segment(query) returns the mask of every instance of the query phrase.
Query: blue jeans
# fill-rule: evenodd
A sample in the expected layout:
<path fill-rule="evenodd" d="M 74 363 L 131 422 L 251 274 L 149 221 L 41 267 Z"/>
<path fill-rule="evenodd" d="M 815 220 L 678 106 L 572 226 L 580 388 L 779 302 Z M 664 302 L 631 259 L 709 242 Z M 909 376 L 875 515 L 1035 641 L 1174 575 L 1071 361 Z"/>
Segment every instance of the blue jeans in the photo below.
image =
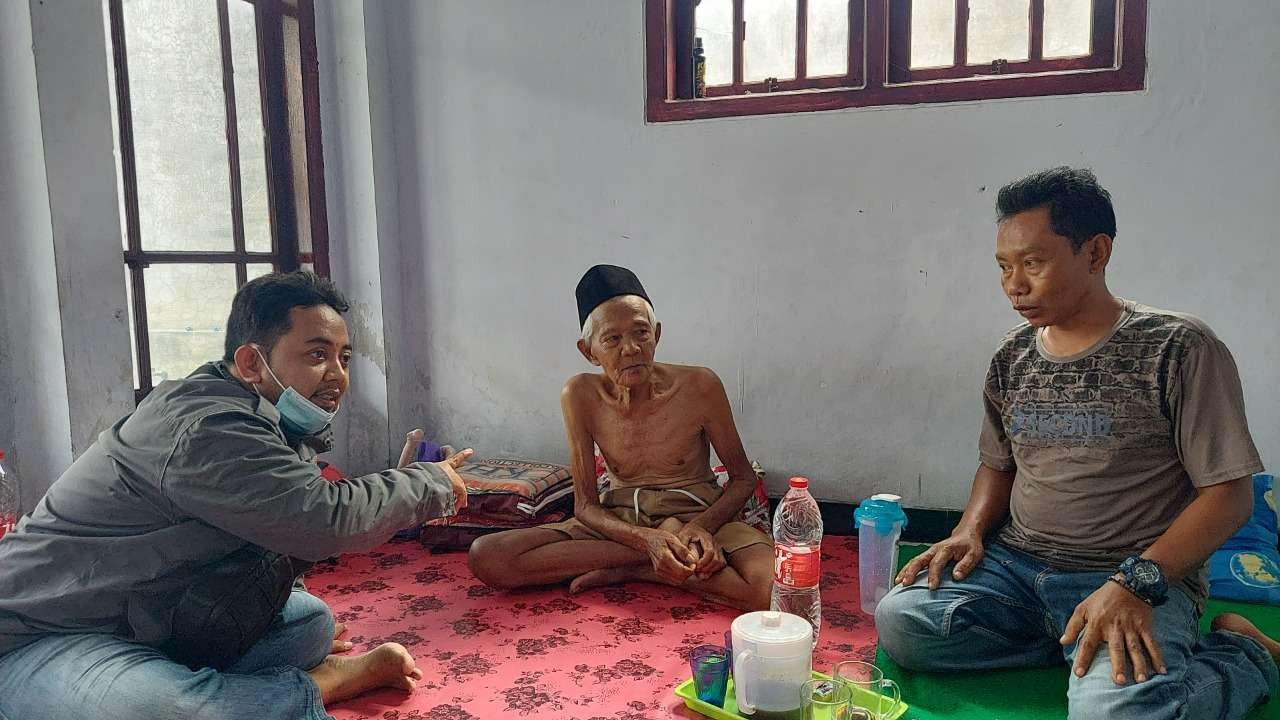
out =
<path fill-rule="evenodd" d="M 955 581 L 949 567 L 938 590 L 930 592 L 923 572 L 912 585 L 895 587 L 877 606 L 875 618 L 881 648 L 904 668 L 925 671 L 956 671 L 1051 665 L 1074 662 L 1076 645 L 1063 647 L 1057 642 L 1077 605 L 1106 582 L 1110 572 L 1068 572 L 1054 570 L 1031 556 L 992 541 L 980 566 L 962 581 Z M 1167 601 L 1154 609 L 1154 635 L 1169 671 L 1141 683 L 1115 684 L 1108 649 L 1101 647 L 1083 679 L 1071 674 L 1068 689 L 1068 716 L 1075 720 L 1129 718 L 1160 720 L 1167 718 L 1242 718 L 1255 704 L 1268 698 L 1278 679 L 1276 663 L 1261 643 L 1227 630 L 1200 635 L 1198 623 L 1199 613 L 1192 598 L 1180 588 L 1172 588 Z"/>
<path fill-rule="evenodd" d="M 50 720 L 72 718 L 93 718 L 100 720 L 222 720 L 251 717 L 262 720 L 328 719 L 317 687 L 305 671 L 318 665 L 330 651 L 334 630 L 333 615 L 322 601 L 303 591 L 295 590 L 265 636 L 225 673 L 206 668 L 194 671 L 173 661 L 155 649 L 116 636 L 101 634 L 52 634 L 0 657 L 0 720 Z"/>

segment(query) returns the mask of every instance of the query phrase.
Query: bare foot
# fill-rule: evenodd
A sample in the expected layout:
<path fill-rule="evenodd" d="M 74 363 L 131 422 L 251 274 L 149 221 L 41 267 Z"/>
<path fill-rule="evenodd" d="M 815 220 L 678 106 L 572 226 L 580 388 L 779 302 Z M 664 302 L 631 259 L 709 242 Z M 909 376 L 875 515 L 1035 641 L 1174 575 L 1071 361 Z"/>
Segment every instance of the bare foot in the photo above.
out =
<path fill-rule="evenodd" d="M 386 643 L 365 654 L 356 657 L 346 658 L 330 655 L 308 673 L 319 688 L 324 705 L 347 699 L 376 688 L 389 687 L 411 692 L 422 675 L 411 655 L 404 647 L 396 643 Z"/>
<path fill-rule="evenodd" d="M 642 580 L 641 574 L 637 568 L 621 567 L 592 570 L 578 576 L 569 583 L 569 594 L 575 594 L 600 587 Z"/>
<path fill-rule="evenodd" d="M 346 632 L 346 625 L 340 622 L 335 624 L 334 638 L 331 645 L 331 653 L 339 653 L 348 651 L 353 647 L 353 643 L 348 641 L 340 640 L 341 636 Z"/>
<path fill-rule="evenodd" d="M 1255 640 L 1262 644 L 1279 663 L 1280 661 L 1280 643 L 1267 636 L 1251 622 L 1239 614 L 1231 613 L 1224 613 L 1215 617 L 1211 623 L 1211 629 L 1215 631 L 1220 630 L 1226 630 L 1240 634 Z"/>

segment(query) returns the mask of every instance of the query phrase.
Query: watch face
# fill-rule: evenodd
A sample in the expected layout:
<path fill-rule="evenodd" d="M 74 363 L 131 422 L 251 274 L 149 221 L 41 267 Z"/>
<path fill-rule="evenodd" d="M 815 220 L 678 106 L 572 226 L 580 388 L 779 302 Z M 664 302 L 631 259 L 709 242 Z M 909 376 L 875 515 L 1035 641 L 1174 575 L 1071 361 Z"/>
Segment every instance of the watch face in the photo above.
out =
<path fill-rule="evenodd" d="M 1144 585 L 1156 585 L 1161 579 L 1160 568 L 1150 561 L 1137 562 L 1132 569 L 1133 575 L 1136 581 Z"/>

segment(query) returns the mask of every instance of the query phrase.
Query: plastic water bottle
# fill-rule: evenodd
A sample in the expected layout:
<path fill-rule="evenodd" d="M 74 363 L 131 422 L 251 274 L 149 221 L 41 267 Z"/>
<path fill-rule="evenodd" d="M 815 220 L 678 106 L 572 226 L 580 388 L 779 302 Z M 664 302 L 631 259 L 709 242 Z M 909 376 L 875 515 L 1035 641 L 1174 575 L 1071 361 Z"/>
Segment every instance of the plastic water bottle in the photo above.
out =
<path fill-rule="evenodd" d="M 809 621 L 813 628 L 813 647 L 817 644 L 821 621 L 821 604 L 819 588 L 820 570 L 820 548 L 823 531 L 823 524 L 818 505 L 808 491 L 808 479 L 794 476 L 790 481 L 788 491 L 777 507 L 773 521 L 773 532 L 775 551 L 775 565 L 774 582 L 771 597 L 771 610 L 791 613 Z"/>
<path fill-rule="evenodd" d="M 5 455 L 3 451 L 0 451 L 0 538 L 15 528 L 20 514 L 20 500 L 17 482 L 15 476 L 6 472 L 3 463 Z"/>
<path fill-rule="evenodd" d="M 893 586 L 897 568 L 898 542 L 902 529 L 906 527 L 907 519 L 900 505 L 901 497 L 890 494 L 877 494 L 860 504 L 855 512 L 855 523 L 858 527 L 860 604 L 863 612 L 874 615 L 877 604 Z"/>

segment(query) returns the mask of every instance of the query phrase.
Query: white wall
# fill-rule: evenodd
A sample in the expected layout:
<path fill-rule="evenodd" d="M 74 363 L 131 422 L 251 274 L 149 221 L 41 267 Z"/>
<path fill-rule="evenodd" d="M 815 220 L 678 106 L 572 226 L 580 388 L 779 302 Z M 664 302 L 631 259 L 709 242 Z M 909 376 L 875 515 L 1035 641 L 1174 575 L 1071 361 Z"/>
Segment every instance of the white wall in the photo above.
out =
<path fill-rule="evenodd" d="M 395 125 L 397 100 L 392 94 L 384 12 L 380 3 L 359 4 L 342 0 L 323 0 L 316 6 L 323 140 L 330 233 L 330 257 L 333 277 L 353 304 L 347 319 L 354 347 L 350 389 L 335 423 L 337 445 L 330 459 L 345 471 L 354 474 L 381 470 L 398 457 L 407 431 L 421 424 L 422 414 L 412 400 L 392 390 L 391 378 L 413 373 L 405 348 L 405 323 L 420 322 L 424 317 L 405 302 L 399 228 L 400 189 Z"/>
<path fill-rule="evenodd" d="M 1277 333 L 1280 203 L 1280 58 L 1271 39 L 1280 17 L 1276 3 L 1159 2 L 1150 7 L 1148 91 L 1137 93 L 862 110 L 659 125 L 644 124 L 642 3 L 625 0 L 562 0 L 531 3 L 494 0 L 404 1 L 383 4 L 396 152 L 404 314 L 386 332 L 403 345 L 404 362 L 390 377 L 391 427 L 426 422 L 433 437 L 473 445 L 483 454 L 512 453 L 555 461 L 566 458 L 557 394 L 567 376 L 589 368 L 577 355 L 573 286 L 588 265 L 609 261 L 634 268 L 647 286 L 665 329 L 659 359 L 709 365 L 725 380 L 746 448 L 769 469 L 774 492 L 791 472 L 811 475 L 818 497 L 853 502 L 873 491 L 900 491 L 911 506 L 961 507 L 976 461 L 980 384 L 994 344 L 1017 319 L 1000 295 L 993 259 L 993 197 L 1001 183 L 1056 163 L 1092 166 L 1115 196 L 1120 229 L 1109 281 L 1117 294 L 1203 316 L 1237 353 L 1253 429 L 1265 461 L 1280 458 L 1280 337 Z"/>
<path fill-rule="evenodd" d="M 30 0 L 31 22 L 53 246 L 57 270 L 57 310 L 63 341 L 63 368 L 69 401 L 70 435 L 73 452 L 78 455 L 97 439 L 98 434 L 135 407 L 125 277 L 121 259 L 122 237 L 108 72 L 109 55 L 103 3 L 91 0 L 52 3 Z M 33 305 L 29 312 L 46 312 L 55 306 Z M 57 476 L 29 478 L 46 486 Z"/>
<path fill-rule="evenodd" d="M 320 59 L 322 144 L 325 149 L 326 192 L 331 241 L 330 256 L 333 277 L 353 304 L 347 320 L 355 350 L 351 367 L 351 385 L 335 424 L 337 443 L 331 459 L 347 472 L 362 472 L 386 465 L 388 455 L 387 360 L 383 316 L 381 258 L 382 240 L 378 231 L 378 197 L 388 194 L 386 186 L 378 184 L 371 141 L 373 127 L 369 81 L 364 4 L 337 1 L 317 5 L 317 42 Z"/>
<path fill-rule="evenodd" d="M 0 4 L 0 72 L 0 341 L 0 450 L 6 451 L 5 467 L 24 481 L 22 503 L 25 509 L 33 508 L 48 483 L 46 476 L 71 464 L 70 424 L 66 378 L 62 366 L 63 346 L 57 318 L 58 301 L 48 183 L 45 168 L 29 6 L 25 3 L 5 2 Z"/>
<path fill-rule="evenodd" d="M 102 3 L 89 0 L 55 3 L 33 1 L 0 3 L 0 409 L 0 447 L 11 455 L 6 463 L 22 479 L 24 507 L 31 509 L 47 487 L 100 432 L 133 407 L 128 320 L 120 254 L 121 242 Z"/>

